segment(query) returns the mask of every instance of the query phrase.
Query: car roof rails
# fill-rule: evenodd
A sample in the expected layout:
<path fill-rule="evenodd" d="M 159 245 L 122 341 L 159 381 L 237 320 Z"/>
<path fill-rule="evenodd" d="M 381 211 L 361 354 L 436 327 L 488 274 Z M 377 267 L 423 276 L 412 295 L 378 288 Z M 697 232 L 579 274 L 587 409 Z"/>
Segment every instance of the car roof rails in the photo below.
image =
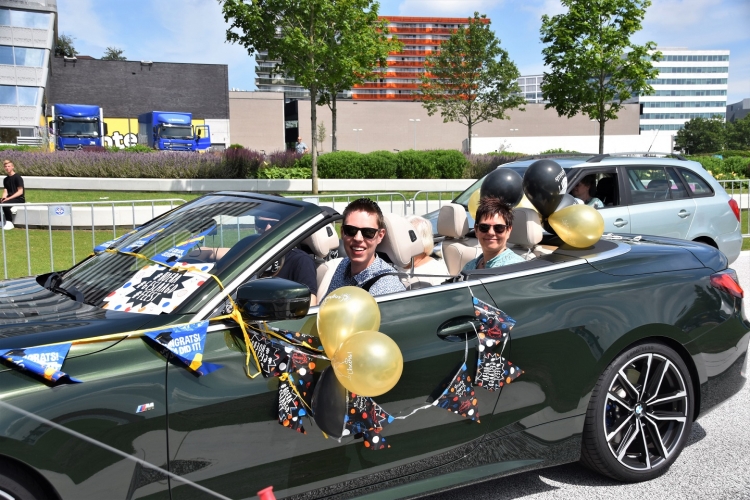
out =
<path fill-rule="evenodd" d="M 516 158 L 514 161 L 520 161 L 536 159 L 562 159 L 569 158 L 573 159 L 578 158 L 586 158 L 591 157 L 597 155 L 590 153 L 553 153 L 551 154 L 544 154 L 530 155 Z"/>
<path fill-rule="evenodd" d="M 604 157 L 608 156 L 621 157 L 637 156 L 646 157 L 663 157 L 672 158 L 683 161 L 688 161 L 683 155 L 676 153 L 659 152 L 645 151 L 637 151 L 635 152 L 619 152 L 610 154 L 600 155 L 600 156 Z M 593 159 L 589 161 L 593 161 Z"/>
<path fill-rule="evenodd" d="M 601 160 L 607 157 L 610 157 L 610 154 L 598 154 L 586 160 L 589 163 L 596 163 L 601 162 Z"/>

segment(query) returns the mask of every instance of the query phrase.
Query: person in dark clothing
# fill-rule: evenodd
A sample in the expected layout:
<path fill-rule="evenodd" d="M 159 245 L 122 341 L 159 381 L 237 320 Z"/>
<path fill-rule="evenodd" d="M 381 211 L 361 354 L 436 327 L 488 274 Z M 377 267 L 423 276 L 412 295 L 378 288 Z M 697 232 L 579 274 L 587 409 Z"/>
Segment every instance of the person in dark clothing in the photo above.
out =
<path fill-rule="evenodd" d="M 4 160 L 3 164 L 7 175 L 3 181 L 4 189 L 0 203 L 4 204 L 13 203 L 25 203 L 24 188 L 23 178 L 15 172 L 15 168 L 13 164 L 10 160 Z M 6 230 L 13 229 L 14 210 L 12 207 L 2 206 L 5 219 L 5 224 L 2 229 Z"/>
<path fill-rule="evenodd" d="M 311 306 L 317 304 L 317 278 L 314 261 L 312 257 L 302 250 L 298 248 L 294 248 L 284 256 L 283 261 L 280 266 L 280 268 L 275 277 L 286 279 L 305 285 L 310 289 L 311 297 Z"/>

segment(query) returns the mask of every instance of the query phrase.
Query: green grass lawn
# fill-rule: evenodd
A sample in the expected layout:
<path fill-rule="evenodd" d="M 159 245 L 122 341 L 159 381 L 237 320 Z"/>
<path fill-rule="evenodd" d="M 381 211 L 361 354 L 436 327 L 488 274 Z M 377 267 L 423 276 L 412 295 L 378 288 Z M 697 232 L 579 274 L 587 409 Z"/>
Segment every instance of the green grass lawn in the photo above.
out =
<path fill-rule="evenodd" d="M 115 201 L 134 200 L 144 200 L 177 198 L 189 201 L 201 195 L 200 193 L 174 192 L 108 191 L 86 191 L 64 190 L 47 190 L 29 189 L 26 193 L 25 197 L 28 203 L 47 203 L 80 202 Z"/>

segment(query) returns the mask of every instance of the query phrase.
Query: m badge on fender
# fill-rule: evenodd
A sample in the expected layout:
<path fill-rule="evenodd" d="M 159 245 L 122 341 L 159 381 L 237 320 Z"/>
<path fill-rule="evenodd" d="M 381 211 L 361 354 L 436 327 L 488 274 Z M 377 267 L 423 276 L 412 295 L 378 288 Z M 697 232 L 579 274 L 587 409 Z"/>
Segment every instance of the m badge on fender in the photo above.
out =
<path fill-rule="evenodd" d="M 143 405 L 139 405 L 136 410 L 136 414 L 155 409 L 154 408 L 154 403 L 152 402 L 153 403 L 148 403 Z"/>

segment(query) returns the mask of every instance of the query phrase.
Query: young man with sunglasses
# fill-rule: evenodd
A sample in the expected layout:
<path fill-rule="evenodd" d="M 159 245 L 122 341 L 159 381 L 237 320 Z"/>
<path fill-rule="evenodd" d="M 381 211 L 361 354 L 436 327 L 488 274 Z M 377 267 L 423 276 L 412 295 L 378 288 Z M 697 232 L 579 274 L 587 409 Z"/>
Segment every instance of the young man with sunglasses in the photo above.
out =
<path fill-rule="evenodd" d="M 512 208 L 501 200 L 494 197 L 487 197 L 480 200 L 476 213 L 475 232 L 482 249 L 482 255 L 464 265 L 463 271 L 498 267 L 510 264 L 524 262 L 523 258 L 507 248 L 506 244 L 512 228 L 513 218 Z"/>
<path fill-rule="evenodd" d="M 331 280 L 329 292 L 344 286 L 356 286 L 367 290 L 371 295 L 375 296 L 404 291 L 405 287 L 395 274 L 396 270 L 374 253 L 385 235 L 385 226 L 382 213 L 377 203 L 367 198 L 362 198 L 349 203 L 343 214 L 342 237 L 347 257 L 340 262 Z"/>

